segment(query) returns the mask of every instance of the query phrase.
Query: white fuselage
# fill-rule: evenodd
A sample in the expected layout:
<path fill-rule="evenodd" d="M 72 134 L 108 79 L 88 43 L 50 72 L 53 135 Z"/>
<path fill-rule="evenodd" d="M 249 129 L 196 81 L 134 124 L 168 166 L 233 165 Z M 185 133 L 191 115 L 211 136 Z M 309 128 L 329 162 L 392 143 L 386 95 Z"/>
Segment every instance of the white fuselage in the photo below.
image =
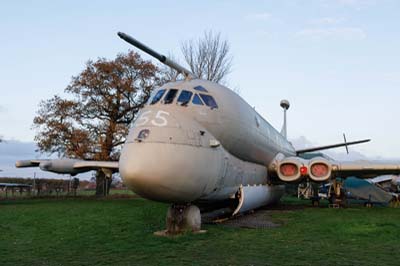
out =
<path fill-rule="evenodd" d="M 150 103 L 159 90 L 166 89 L 161 100 L 154 104 L 147 104 L 139 113 L 130 131 L 122 151 L 119 166 L 119 170 L 124 181 L 135 192 L 149 199 L 175 203 L 191 202 L 199 200 L 208 200 L 212 201 L 228 199 L 237 192 L 241 185 L 265 185 L 267 181 L 267 167 L 279 152 L 288 157 L 296 154 L 291 144 L 239 96 L 226 87 L 203 80 L 196 79 L 169 83 L 154 92 L 149 101 Z M 179 90 L 171 103 L 165 103 L 164 98 L 170 89 Z M 183 90 L 190 95 L 190 101 L 183 103 L 177 101 Z M 211 108 L 206 105 L 207 97 L 211 95 L 219 107 Z M 194 97 L 202 94 L 202 105 L 194 104 Z M 193 89 L 199 85 L 208 92 Z"/>

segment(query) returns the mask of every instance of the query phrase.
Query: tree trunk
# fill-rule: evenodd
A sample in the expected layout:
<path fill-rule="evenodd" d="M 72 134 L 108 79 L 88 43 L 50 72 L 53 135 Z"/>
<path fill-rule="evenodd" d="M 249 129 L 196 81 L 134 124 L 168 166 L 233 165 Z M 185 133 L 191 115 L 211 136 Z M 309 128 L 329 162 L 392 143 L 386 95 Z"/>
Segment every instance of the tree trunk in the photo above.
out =
<path fill-rule="evenodd" d="M 108 127 L 105 139 L 101 146 L 101 152 L 99 155 L 99 160 L 110 161 L 110 156 L 112 152 L 113 146 L 113 134 L 116 130 L 116 123 L 112 121 L 116 121 L 116 118 L 113 118 Z M 100 197 L 108 195 L 109 193 L 112 180 L 112 176 L 108 179 L 103 171 L 97 171 L 96 176 L 96 196 Z"/>
<path fill-rule="evenodd" d="M 107 178 L 107 195 L 109 195 L 110 191 L 111 188 L 112 178 Z"/>
<path fill-rule="evenodd" d="M 106 179 L 105 174 L 101 171 L 97 171 L 96 174 L 96 191 L 95 195 L 98 197 L 102 197 L 106 196 L 105 183 Z"/>
<path fill-rule="evenodd" d="M 103 197 L 108 195 L 109 194 L 112 181 L 112 178 L 107 178 L 105 174 L 101 171 L 97 171 L 96 174 L 96 191 L 95 195 L 98 197 Z"/>

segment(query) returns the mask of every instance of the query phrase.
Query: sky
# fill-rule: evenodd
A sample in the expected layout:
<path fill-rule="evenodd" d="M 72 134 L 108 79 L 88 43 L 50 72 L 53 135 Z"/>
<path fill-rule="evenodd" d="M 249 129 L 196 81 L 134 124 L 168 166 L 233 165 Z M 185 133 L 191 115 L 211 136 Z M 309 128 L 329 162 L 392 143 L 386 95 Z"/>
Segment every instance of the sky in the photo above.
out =
<path fill-rule="evenodd" d="M 161 53 L 172 54 L 183 62 L 180 47 L 183 41 L 199 37 L 207 30 L 218 32 L 229 41 L 233 58 L 233 72 L 227 77 L 230 87 L 239 90 L 241 96 L 279 130 L 282 124 L 282 111 L 279 105 L 280 99 L 288 99 L 291 105 L 288 115 L 288 134 L 290 139 L 305 139 L 310 144 L 325 145 L 342 141 L 342 134 L 346 133 L 348 140 L 371 138 L 371 143 L 361 145 L 353 150 L 369 157 L 400 158 L 399 124 L 400 78 L 400 0 L 320 0 L 240 1 L 95 1 L 2 1 L 0 11 L 0 134 L 9 142 L 1 145 L 10 145 L 21 142 L 31 147 L 35 133 L 32 127 L 32 122 L 41 100 L 46 100 L 56 94 L 61 95 L 73 76 L 83 70 L 86 61 L 100 57 L 112 58 L 133 48 L 117 37 L 116 32 L 121 31 L 128 33 Z M 0 156 L 7 156 L 2 148 Z M 148 56 L 142 54 L 145 59 L 153 60 Z M 31 150 L 30 155 L 39 156 Z"/>

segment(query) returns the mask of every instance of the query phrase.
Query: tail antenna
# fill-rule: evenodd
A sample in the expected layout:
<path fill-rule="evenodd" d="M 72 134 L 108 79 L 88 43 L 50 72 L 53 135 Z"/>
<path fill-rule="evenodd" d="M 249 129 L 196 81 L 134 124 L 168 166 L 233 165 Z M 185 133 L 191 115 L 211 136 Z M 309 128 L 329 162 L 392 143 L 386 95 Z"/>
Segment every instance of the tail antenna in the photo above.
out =
<path fill-rule="evenodd" d="M 185 76 L 185 78 L 189 79 L 194 78 L 194 77 L 193 73 L 177 63 L 171 60 L 164 55 L 160 54 L 127 34 L 120 32 L 118 32 L 118 36 L 122 39 L 139 49 L 150 55 L 154 57 L 164 64 L 174 69 Z"/>
<path fill-rule="evenodd" d="M 281 133 L 287 140 L 287 110 L 289 109 L 290 105 L 289 101 L 284 99 L 285 100 L 281 100 L 280 105 L 283 108 L 284 112 L 284 119 L 283 126 L 281 132 Z"/>

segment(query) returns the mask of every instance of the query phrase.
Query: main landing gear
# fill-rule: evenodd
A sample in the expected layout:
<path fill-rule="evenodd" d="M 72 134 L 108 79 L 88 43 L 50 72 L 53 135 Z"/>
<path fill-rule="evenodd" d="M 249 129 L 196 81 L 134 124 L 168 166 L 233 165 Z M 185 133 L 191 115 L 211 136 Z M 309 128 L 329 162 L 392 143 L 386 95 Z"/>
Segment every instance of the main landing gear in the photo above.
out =
<path fill-rule="evenodd" d="M 164 236 L 172 235 L 176 235 L 188 232 L 201 233 L 205 232 L 205 230 L 201 230 L 201 217 L 200 210 L 197 206 L 188 204 L 184 205 L 172 204 L 168 209 L 166 219 L 166 230 L 162 231 L 155 232 L 155 235 Z"/>
<path fill-rule="evenodd" d="M 329 199 L 330 203 L 329 207 L 331 208 L 335 208 L 346 207 L 347 203 L 345 194 L 343 188 L 343 180 L 340 180 L 334 179 L 331 185 L 328 193 L 330 197 Z"/>

